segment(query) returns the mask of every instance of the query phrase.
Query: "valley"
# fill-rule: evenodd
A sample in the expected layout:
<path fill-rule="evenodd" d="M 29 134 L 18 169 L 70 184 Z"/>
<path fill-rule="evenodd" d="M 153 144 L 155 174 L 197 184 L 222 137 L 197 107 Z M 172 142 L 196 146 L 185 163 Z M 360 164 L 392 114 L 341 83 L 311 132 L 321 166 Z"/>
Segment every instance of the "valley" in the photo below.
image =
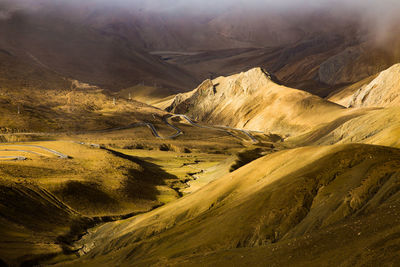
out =
<path fill-rule="evenodd" d="M 3 125 L 10 125 L 2 131 L 0 151 L 3 194 L 1 211 L 4 228 L 0 249 L 2 260 L 10 264 L 110 265 L 136 262 L 138 266 L 161 264 L 157 259 L 164 259 L 162 264 L 184 265 L 197 263 L 200 254 L 204 264 L 216 264 L 225 257 L 236 259 L 237 252 L 252 256 L 246 262 L 264 261 L 266 251 L 277 251 L 272 258 L 279 264 L 291 262 L 284 255 L 294 250 L 293 246 L 316 246 L 335 232 L 342 233 L 347 225 L 354 225 L 359 246 L 369 246 L 368 256 L 387 246 L 375 236 L 365 237 L 359 234 L 371 229 L 357 227 L 357 220 L 370 220 L 396 206 L 399 187 L 399 111 L 396 105 L 346 108 L 310 94 L 276 84 L 266 71 L 259 68 L 236 75 L 207 80 L 192 92 L 166 99 L 169 112 L 132 100 L 116 97 L 96 88 L 89 90 L 75 89 L 62 92 L 38 91 L 35 97 L 47 96 L 47 101 L 35 106 L 35 101 L 25 102 L 22 95 L 3 93 L 3 108 L 11 110 L 9 117 L 3 117 Z M 381 238 L 394 233 L 385 226 L 397 216 L 395 212 L 381 222 L 370 225 L 379 228 Z M 300 247 L 294 260 L 301 262 L 309 257 Z M 237 118 L 230 117 L 229 105 L 235 105 Z M 12 99 L 20 99 L 19 113 L 15 109 Z M 46 228 L 37 228 L 40 219 L 46 219 Z M 343 264 L 359 260 L 349 257 L 343 259 Z M 258 112 L 256 101 L 263 101 L 262 107 Z M 250 102 L 251 114 L 245 109 Z M 16 247 L 6 246 L 11 241 Z M 382 245 L 373 247 L 374 241 Z"/>
<path fill-rule="evenodd" d="M 208 1 L 134 0 L 100 1 L 0 0 L 0 266 L 330 266 L 398 266 L 400 261 L 400 46 L 398 19 L 400 5 L 388 0 L 357 3 L 338 0 L 333 4 L 329 2 L 285 0 L 280 2 L 253 0 Z"/>

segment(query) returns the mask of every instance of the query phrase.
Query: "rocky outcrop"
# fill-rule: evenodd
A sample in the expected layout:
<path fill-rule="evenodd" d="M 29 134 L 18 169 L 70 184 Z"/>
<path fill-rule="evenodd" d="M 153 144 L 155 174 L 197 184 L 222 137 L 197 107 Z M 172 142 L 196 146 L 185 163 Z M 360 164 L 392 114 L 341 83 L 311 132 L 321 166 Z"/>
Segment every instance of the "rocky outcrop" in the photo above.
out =
<path fill-rule="evenodd" d="M 400 106 L 400 64 L 397 64 L 382 72 L 370 83 L 366 86 L 362 87 L 354 93 L 347 106 L 350 107 L 379 107 Z"/>
<path fill-rule="evenodd" d="M 396 51 L 398 46 L 394 44 L 385 48 L 378 47 L 373 45 L 364 43 L 364 44 L 349 47 L 341 52 L 331 57 L 320 65 L 318 72 L 318 80 L 323 83 L 332 86 L 356 83 L 368 77 L 379 73 L 388 68 L 399 61 L 399 55 Z"/>
<path fill-rule="evenodd" d="M 351 47 L 336 55 L 330 58 L 320 65 L 318 74 L 320 82 L 331 85 L 334 85 L 344 83 L 353 82 L 353 77 L 348 76 L 350 73 L 342 73 L 346 66 L 352 63 L 358 59 L 361 55 L 361 51 L 359 47 Z"/>

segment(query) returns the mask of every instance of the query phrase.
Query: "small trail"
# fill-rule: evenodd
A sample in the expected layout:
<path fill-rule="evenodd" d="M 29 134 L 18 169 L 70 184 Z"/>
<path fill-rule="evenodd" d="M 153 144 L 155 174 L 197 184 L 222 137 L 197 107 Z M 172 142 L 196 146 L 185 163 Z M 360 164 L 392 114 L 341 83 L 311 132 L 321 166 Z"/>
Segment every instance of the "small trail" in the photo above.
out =
<path fill-rule="evenodd" d="M 0 159 L 2 159 L 2 161 L 20 161 L 28 159 L 26 157 L 18 156 L 0 156 Z"/>
<path fill-rule="evenodd" d="M 27 147 L 38 148 L 45 151 L 55 155 L 62 159 L 67 159 L 69 155 L 66 155 L 57 151 L 42 146 L 36 145 L 21 145 L 23 144 L 18 145 L 14 144 L 9 144 L 5 145 L 1 144 L 0 147 Z M 29 153 L 33 154 L 40 155 L 42 156 L 43 154 L 36 152 L 27 150 L 19 149 L 2 149 L 4 150 L 0 150 L 0 152 L 9 152 L 7 151 L 18 152 Z M 18 156 L 1 156 L 0 158 L 11 160 L 26 160 L 26 157 Z"/>

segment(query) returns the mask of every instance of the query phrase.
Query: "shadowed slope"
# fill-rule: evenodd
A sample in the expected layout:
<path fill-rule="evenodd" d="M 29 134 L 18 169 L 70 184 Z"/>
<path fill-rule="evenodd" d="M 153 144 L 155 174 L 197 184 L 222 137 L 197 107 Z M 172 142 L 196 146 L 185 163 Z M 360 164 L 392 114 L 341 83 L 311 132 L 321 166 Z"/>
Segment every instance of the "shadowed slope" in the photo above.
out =
<path fill-rule="evenodd" d="M 55 89 L 57 85 L 62 84 L 62 77 L 71 78 L 98 85 L 104 88 L 117 90 L 135 85 L 143 81 L 161 84 L 167 87 L 182 89 L 193 86 L 198 81 L 186 71 L 169 64 L 146 52 L 139 41 L 133 36 L 125 36 L 118 33 L 116 28 L 111 32 L 106 29 L 112 25 L 106 25 L 99 29 L 83 19 L 85 12 L 80 12 L 79 5 L 73 8 L 68 8 L 60 2 L 49 1 L 46 5 L 39 8 L 36 12 L 22 9 L 16 11 L 7 19 L 0 20 L 0 33 L 2 37 L 0 41 L 1 56 L 0 72 L 1 76 L 11 80 L 8 84 L 39 86 L 49 87 Z M 100 17 L 100 19 L 113 20 L 113 18 L 107 18 L 103 11 L 92 8 L 90 16 Z M 38 77 L 41 73 L 46 79 Z M 126 13 L 121 11 L 119 15 Z"/>
<path fill-rule="evenodd" d="M 87 224 L 91 223 L 91 220 L 82 216 L 71 209 L 55 197 L 48 191 L 38 186 L 31 184 L 15 183 L 6 181 L 2 181 L 0 187 L 0 258 L 10 264 L 17 264 L 26 261 L 31 261 L 37 258 L 46 258 L 46 256 L 59 253 L 63 251 L 62 243 L 58 240 L 63 236 L 67 236 L 76 231 L 71 237 L 72 239 L 76 238 L 75 234 L 79 234 L 84 231 Z M 72 241 L 68 237 L 68 241 Z"/>

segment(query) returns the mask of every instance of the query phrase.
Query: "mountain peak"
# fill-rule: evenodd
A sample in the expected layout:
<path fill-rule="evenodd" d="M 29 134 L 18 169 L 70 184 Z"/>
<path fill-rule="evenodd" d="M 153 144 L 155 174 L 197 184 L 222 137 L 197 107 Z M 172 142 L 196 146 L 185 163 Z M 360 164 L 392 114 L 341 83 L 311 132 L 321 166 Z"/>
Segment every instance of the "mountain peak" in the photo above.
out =
<path fill-rule="evenodd" d="M 263 69 L 259 67 L 255 67 L 245 72 L 243 72 L 226 77 L 219 77 L 213 80 L 213 85 L 218 92 L 218 88 L 222 89 L 226 94 L 235 96 L 242 95 L 249 95 L 257 93 L 257 91 L 263 88 L 271 86 L 272 84 L 276 84 L 273 80 L 273 76 Z"/>

